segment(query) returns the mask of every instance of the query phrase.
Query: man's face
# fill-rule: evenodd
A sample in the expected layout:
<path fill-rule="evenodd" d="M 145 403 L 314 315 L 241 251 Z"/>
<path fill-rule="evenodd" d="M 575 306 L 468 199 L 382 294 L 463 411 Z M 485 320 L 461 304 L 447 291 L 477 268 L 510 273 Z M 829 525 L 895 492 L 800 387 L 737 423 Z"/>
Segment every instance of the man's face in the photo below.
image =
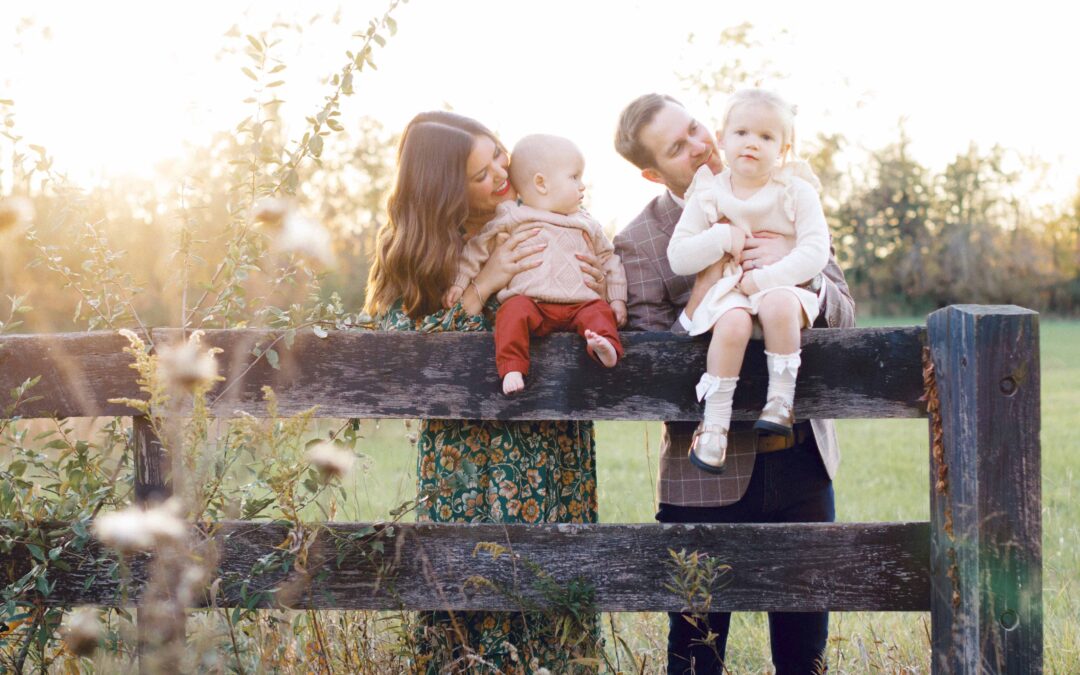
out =
<path fill-rule="evenodd" d="M 695 119 L 680 105 L 668 101 L 656 114 L 652 121 L 641 129 L 638 139 L 654 156 L 654 167 L 643 170 L 642 174 L 646 179 L 663 184 L 677 196 L 682 197 L 691 182 L 696 171 L 703 165 L 707 165 L 716 174 L 724 168 L 712 134 L 704 125 Z"/>

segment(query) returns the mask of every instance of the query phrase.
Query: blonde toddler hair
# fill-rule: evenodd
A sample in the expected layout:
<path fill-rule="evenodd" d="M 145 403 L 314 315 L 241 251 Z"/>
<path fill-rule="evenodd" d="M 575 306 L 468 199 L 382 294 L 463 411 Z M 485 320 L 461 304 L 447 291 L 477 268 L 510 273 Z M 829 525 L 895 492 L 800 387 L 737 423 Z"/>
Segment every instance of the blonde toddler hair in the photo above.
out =
<path fill-rule="evenodd" d="M 731 113 L 736 108 L 743 105 L 755 103 L 770 105 L 779 115 L 783 124 L 783 132 L 784 136 L 781 144 L 789 148 L 782 159 L 786 162 L 789 157 L 796 157 L 795 148 L 795 137 L 794 118 L 798 108 L 787 101 L 778 94 L 770 90 L 755 88 L 749 88 L 737 91 L 727 101 L 722 124 L 722 129 L 727 127 Z"/>

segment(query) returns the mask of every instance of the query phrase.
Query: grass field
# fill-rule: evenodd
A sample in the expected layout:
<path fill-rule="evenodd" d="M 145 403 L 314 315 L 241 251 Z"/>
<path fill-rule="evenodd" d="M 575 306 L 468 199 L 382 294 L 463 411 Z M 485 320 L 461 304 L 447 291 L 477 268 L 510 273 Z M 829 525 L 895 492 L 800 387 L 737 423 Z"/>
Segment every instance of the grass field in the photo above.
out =
<path fill-rule="evenodd" d="M 1080 673 L 1080 605 L 1076 597 L 1080 580 L 1080 491 L 1075 487 L 1080 465 L 1077 440 L 1068 441 L 1069 429 L 1080 429 L 1080 322 L 1044 319 L 1041 323 L 1045 671 L 1051 673 Z M 839 521 L 928 520 L 928 434 L 926 420 L 845 420 L 838 422 L 844 461 L 835 485 Z M 833 672 L 929 672 L 928 613 L 835 613 L 831 619 L 829 660 Z M 655 508 L 654 486 L 660 423 L 601 423 L 597 424 L 599 507 L 602 522 L 652 522 Z M 400 421 L 364 424 L 364 451 L 371 458 L 367 471 L 358 473 L 352 494 L 339 518 L 363 520 L 386 518 L 387 510 L 413 496 L 415 455 L 408 438 L 411 431 Z M 662 671 L 667 618 L 658 614 L 620 614 L 605 622 L 630 644 L 638 659 L 647 659 L 646 672 Z M 728 652 L 732 672 L 763 672 L 769 669 L 767 625 L 763 614 L 738 614 L 734 622 Z M 860 320 L 860 325 L 900 325 L 924 322 L 924 318 L 905 320 Z M 619 654 L 622 667 L 631 667 L 624 655 Z"/>

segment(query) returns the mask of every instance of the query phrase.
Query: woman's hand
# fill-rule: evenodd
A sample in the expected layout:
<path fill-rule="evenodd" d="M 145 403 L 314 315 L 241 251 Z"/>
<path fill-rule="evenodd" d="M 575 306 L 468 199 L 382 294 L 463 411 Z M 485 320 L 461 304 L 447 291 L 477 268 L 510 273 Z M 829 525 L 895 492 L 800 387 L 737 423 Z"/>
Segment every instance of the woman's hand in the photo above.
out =
<path fill-rule="evenodd" d="M 759 232 L 746 239 L 742 253 L 741 265 L 745 271 L 759 269 L 775 263 L 788 255 L 794 247 L 793 243 L 781 235 L 773 232 Z"/>
<path fill-rule="evenodd" d="M 473 293 L 463 293 L 461 299 L 470 313 L 475 314 L 480 312 L 487 298 L 507 286 L 515 275 L 540 265 L 542 260 L 534 256 L 546 248 L 546 243 L 536 243 L 534 237 L 540 232 L 539 228 L 516 231 L 513 235 L 502 234 L 496 235 L 496 246 L 472 284 L 476 291 L 476 299 Z M 479 302 L 477 306 L 471 306 L 474 300 Z"/>
<path fill-rule="evenodd" d="M 600 295 L 605 297 L 605 274 L 602 268 L 598 257 L 590 253 L 577 253 L 576 257 L 582 264 L 580 265 L 583 275 L 583 280 L 586 286 Z"/>

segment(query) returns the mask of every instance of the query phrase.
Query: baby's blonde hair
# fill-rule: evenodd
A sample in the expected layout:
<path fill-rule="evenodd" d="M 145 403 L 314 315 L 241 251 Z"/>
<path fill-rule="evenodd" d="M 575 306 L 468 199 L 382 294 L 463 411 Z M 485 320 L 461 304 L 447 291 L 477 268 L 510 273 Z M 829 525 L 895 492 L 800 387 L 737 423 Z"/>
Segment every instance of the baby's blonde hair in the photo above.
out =
<path fill-rule="evenodd" d="M 760 103 L 772 106 L 780 117 L 783 125 L 783 137 L 781 145 L 789 147 L 783 158 L 785 162 L 789 157 L 796 157 L 795 148 L 795 133 L 794 120 L 797 110 L 796 106 L 790 103 L 774 91 L 757 88 L 749 88 L 737 91 L 727 101 L 722 124 L 722 129 L 726 129 L 732 111 L 739 106 L 754 103 Z"/>

